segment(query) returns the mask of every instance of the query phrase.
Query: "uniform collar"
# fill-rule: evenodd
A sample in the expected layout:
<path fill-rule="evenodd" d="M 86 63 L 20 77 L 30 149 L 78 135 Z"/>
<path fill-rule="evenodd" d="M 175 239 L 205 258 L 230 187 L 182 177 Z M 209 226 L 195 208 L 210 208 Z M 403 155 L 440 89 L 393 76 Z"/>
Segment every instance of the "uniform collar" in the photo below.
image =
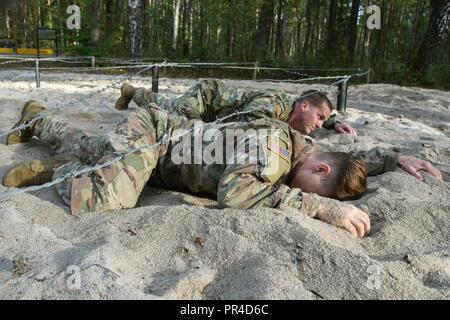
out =
<path fill-rule="evenodd" d="M 284 97 L 285 101 L 285 105 L 286 105 L 285 109 L 279 118 L 281 121 L 288 122 L 294 109 L 295 103 L 295 99 L 294 97 L 286 96 Z"/>
<path fill-rule="evenodd" d="M 303 164 L 310 155 L 316 151 L 316 148 L 312 144 L 308 143 L 300 132 L 290 127 L 290 133 L 292 144 L 292 168 L 295 168 L 298 164 Z"/>

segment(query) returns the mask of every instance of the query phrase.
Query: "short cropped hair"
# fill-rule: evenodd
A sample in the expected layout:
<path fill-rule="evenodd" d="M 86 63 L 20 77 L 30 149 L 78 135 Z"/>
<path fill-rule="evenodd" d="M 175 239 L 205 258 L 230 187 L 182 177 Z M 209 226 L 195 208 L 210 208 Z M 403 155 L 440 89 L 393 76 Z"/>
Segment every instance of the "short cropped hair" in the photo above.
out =
<path fill-rule="evenodd" d="M 318 155 L 318 159 L 326 162 L 332 166 L 332 172 L 326 177 L 324 177 L 328 190 L 329 197 L 340 200 L 355 200 L 361 198 L 367 190 L 367 183 L 368 169 L 366 164 L 362 160 L 344 152 L 323 152 Z"/>
<path fill-rule="evenodd" d="M 321 91 L 315 90 L 309 90 L 304 92 L 296 99 L 296 103 L 306 101 L 313 105 L 313 106 L 318 107 L 324 103 L 329 107 L 330 111 L 333 111 L 333 106 L 331 102 L 327 96 L 323 93 Z"/>

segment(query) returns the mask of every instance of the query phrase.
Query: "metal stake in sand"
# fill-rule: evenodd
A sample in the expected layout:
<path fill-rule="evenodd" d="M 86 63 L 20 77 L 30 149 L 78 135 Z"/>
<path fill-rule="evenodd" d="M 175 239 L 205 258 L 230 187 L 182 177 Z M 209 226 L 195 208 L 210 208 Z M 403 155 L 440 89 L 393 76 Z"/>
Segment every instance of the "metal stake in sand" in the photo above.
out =
<path fill-rule="evenodd" d="M 347 94 L 348 90 L 348 83 L 350 78 L 347 78 L 342 81 L 339 82 L 338 87 L 337 107 L 337 111 L 340 113 L 345 113 L 346 111 Z"/>
<path fill-rule="evenodd" d="M 258 64 L 257 60 L 254 64 L 254 68 L 253 81 L 256 81 L 257 77 L 258 68 Z"/>
<path fill-rule="evenodd" d="M 39 63 L 39 59 L 38 57 L 35 61 L 35 71 L 36 83 L 36 87 L 39 88 L 40 88 L 40 76 Z"/>
<path fill-rule="evenodd" d="M 159 77 L 159 68 L 158 66 L 154 66 L 152 72 L 152 92 L 157 93 L 158 93 Z"/>

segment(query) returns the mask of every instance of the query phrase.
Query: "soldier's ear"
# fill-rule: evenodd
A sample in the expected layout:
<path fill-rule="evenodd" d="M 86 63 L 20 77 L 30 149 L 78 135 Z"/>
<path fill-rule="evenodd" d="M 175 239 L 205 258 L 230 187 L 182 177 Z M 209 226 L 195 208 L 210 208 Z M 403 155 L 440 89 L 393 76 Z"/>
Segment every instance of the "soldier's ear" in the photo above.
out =
<path fill-rule="evenodd" d="M 306 111 L 309 107 L 309 105 L 307 101 L 302 101 L 300 102 L 299 103 L 299 110 L 303 111 L 302 112 Z"/>
<path fill-rule="evenodd" d="M 330 165 L 325 163 L 320 163 L 314 167 L 314 173 L 319 174 L 324 176 L 328 176 L 332 171 L 332 169 Z"/>

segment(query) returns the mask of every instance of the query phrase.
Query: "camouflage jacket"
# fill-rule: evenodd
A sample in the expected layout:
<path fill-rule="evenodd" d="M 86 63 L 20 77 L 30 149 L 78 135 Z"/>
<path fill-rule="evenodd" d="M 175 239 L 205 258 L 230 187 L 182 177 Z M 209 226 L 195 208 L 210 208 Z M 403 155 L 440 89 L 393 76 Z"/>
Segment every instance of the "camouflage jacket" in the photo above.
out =
<path fill-rule="evenodd" d="M 290 177 L 291 169 L 297 165 L 304 162 L 309 155 L 317 150 L 315 146 L 308 144 L 302 135 L 291 127 L 285 122 L 268 118 L 263 118 L 249 122 L 232 122 L 221 124 L 205 124 L 201 130 L 169 144 L 165 153 L 159 160 L 155 175 L 151 179 L 150 184 L 159 187 L 177 188 L 197 193 L 206 193 L 217 197 L 219 206 L 243 209 L 259 206 L 277 208 L 293 208 L 300 209 L 302 205 L 302 190 L 295 188 L 291 188 L 286 184 Z M 371 173 L 375 174 L 395 168 L 396 162 L 390 154 L 378 150 L 358 153 L 368 162 Z M 232 150 L 234 159 L 244 161 L 223 161 L 226 163 L 205 163 L 204 161 L 213 148 L 217 148 L 217 143 L 222 145 L 221 152 L 213 153 L 213 158 L 228 150 Z M 236 142 L 234 139 L 221 139 L 227 136 L 226 130 L 233 132 L 237 130 L 257 132 L 257 140 L 251 140 L 252 135 L 244 134 L 246 138 Z M 197 152 L 202 152 L 197 159 L 202 163 L 192 163 L 196 153 L 192 141 L 209 133 L 209 137 L 201 140 L 201 147 Z M 252 157 L 252 150 L 257 152 L 257 161 L 249 161 Z M 179 158 L 191 159 L 191 163 L 180 163 Z M 188 126 L 192 128 L 196 121 L 189 121 Z M 227 154 L 222 158 L 229 160 L 231 155 Z M 172 129 L 172 136 L 177 126 Z M 186 130 L 186 122 L 182 127 Z"/>

